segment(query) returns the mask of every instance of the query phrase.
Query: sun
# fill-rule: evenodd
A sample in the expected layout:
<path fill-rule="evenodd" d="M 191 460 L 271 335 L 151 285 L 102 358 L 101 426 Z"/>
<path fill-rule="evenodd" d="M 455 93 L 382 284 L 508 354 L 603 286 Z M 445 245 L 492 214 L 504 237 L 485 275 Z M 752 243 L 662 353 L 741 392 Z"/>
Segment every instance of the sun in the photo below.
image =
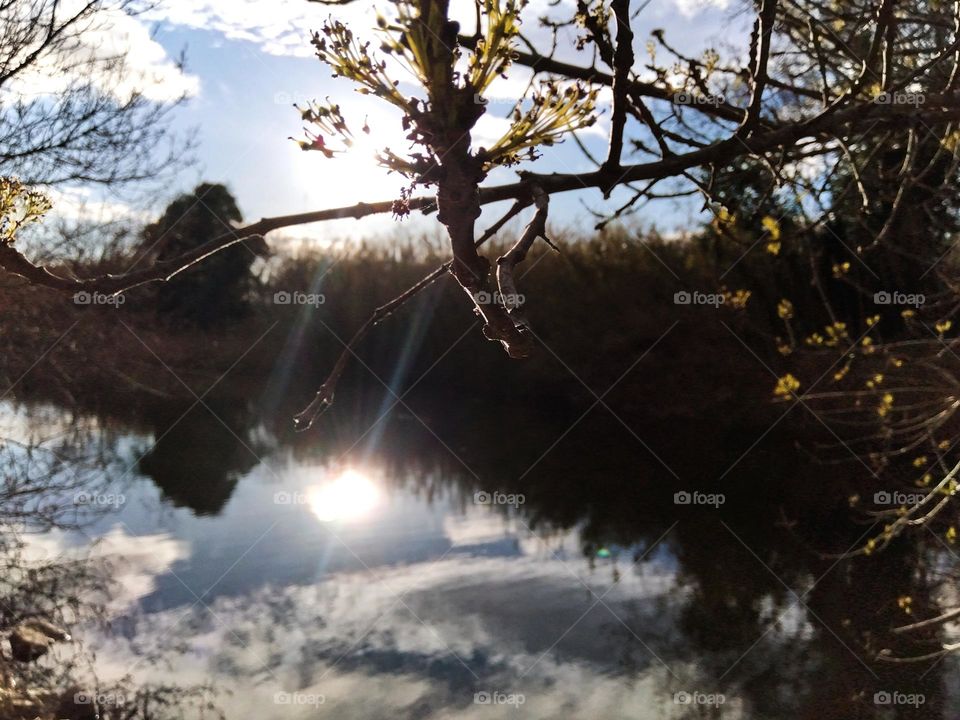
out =
<path fill-rule="evenodd" d="M 319 208 L 350 206 L 360 201 L 378 201 L 399 197 L 400 191 L 410 181 L 397 173 L 391 173 L 377 162 L 377 154 L 388 146 L 399 152 L 409 144 L 402 134 L 391 129 L 394 124 L 382 121 L 375 123 L 371 120 L 371 125 L 376 125 L 369 134 L 355 127 L 351 147 L 344 148 L 329 138 L 330 145 L 336 145 L 338 152 L 333 158 L 327 158 L 317 152 L 302 152 L 292 142 L 286 151 L 290 154 L 291 170 L 311 201 Z"/>
<path fill-rule="evenodd" d="M 361 520 L 369 516 L 382 500 L 382 491 L 368 476 L 354 469 L 349 469 L 339 474 L 333 481 L 307 490 L 307 503 L 312 513 L 322 522 L 351 522 Z"/>

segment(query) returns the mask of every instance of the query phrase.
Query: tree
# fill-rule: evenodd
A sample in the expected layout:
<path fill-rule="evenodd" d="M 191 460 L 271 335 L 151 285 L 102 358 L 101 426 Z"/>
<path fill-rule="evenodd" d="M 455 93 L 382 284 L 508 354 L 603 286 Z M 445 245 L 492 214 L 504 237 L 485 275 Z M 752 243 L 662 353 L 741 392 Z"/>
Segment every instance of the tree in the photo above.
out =
<path fill-rule="evenodd" d="M 190 269 L 159 288 L 156 299 L 158 313 L 167 317 L 195 322 L 203 326 L 209 326 L 217 322 L 241 317 L 248 309 L 248 295 L 254 285 L 250 267 L 257 258 L 266 254 L 266 247 L 262 239 L 254 238 L 233 246 L 215 255 L 202 264 Z M 144 229 L 139 262 L 147 260 L 153 263 L 170 261 L 216 238 L 232 222 L 241 222 L 242 216 L 234 198 L 223 184 L 202 183 L 190 194 L 182 195 L 169 204 L 161 218 Z"/>
<path fill-rule="evenodd" d="M 24 184 L 53 186 L 73 182 L 108 185 L 115 189 L 158 177 L 177 164 L 186 148 L 171 135 L 167 121 L 171 112 L 184 98 L 166 102 L 153 101 L 136 85 L 139 81 L 124 55 L 102 54 L 87 42 L 123 14 L 137 14 L 141 8 L 140 0 L 84 0 L 78 3 L 61 0 L 1 0 L 0 9 L 0 175 L 17 176 Z M 46 92 L 23 92 L 39 79 Z"/>

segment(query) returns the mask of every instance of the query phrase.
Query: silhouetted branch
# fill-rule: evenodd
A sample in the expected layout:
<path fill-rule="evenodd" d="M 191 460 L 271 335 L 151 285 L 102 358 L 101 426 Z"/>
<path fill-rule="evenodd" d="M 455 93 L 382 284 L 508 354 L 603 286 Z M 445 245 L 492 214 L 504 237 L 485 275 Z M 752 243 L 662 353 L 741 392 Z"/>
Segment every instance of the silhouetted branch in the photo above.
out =
<path fill-rule="evenodd" d="M 373 313 L 354 334 L 341 352 L 333 368 L 309 405 L 294 417 L 295 428 L 300 431 L 309 429 L 321 413 L 333 404 L 335 394 L 340 378 L 356 349 L 372 328 L 401 308 L 404 304 L 451 270 L 452 261 L 448 261 L 436 269 L 392 300 L 377 308 Z M 511 219 L 526 207 L 526 203 L 518 201 L 475 242 L 478 248 L 491 238 Z"/>

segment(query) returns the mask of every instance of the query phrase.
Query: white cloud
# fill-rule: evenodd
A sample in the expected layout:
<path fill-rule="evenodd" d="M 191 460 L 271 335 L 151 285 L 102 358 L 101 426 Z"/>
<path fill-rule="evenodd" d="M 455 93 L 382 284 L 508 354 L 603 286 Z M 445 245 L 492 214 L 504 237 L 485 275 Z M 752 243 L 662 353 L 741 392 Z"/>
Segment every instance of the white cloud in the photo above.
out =
<path fill-rule="evenodd" d="M 691 17 L 707 10 L 715 8 L 726 9 L 729 5 L 729 0 L 675 0 L 678 8 L 685 16 Z"/>
<path fill-rule="evenodd" d="M 145 23 L 120 11 L 110 11 L 99 29 L 94 29 L 86 40 L 89 53 L 99 56 L 124 55 L 127 66 L 123 77 L 112 90 L 122 98 L 138 90 L 149 99 L 159 101 L 175 99 L 183 95 L 193 96 L 198 94 L 200 89 L 199 79 L 195 76 L 184 73 L 168 55 L 163 47 L 151 37 L 149 30 Z"/>
<path fill-rule="evenodd" d="M 89 81 L 101 91 L 124 101 L 136 92 L 153 101 L 168 101 L 184 96 L 197 95 L 201 86 L 197 77 L 186 73 L 168 56 L 164 48 L 153 39 L 144 20 L 115 9 L 105 9 L 96 14 L 81 34 L 78 45 L 70 50 L 66 62 L 73 70 L 63 73 L 64 58 L 42 57 L 6 91 L 14 96 L 29 97 L 59 94 L 73 83 Z M 112 67 L 109 58 L 123 57 L 122 68 Z M 62 10 L 62 16 L 68 15 L 71 9 L 68 3 Z"/>
<path fill-rule="evenodd" d="M 75 545 L 67 531 L 55 529 L 43 535 L 27 535 L 23 558 L 28 563 L 68 558 L 86 558 L 92 561 L 107 560 L 110 564 L 111 594 L 108 609 L 115 614 L 124 611 L 133 603 L 153 591 L 158 577 L 169 572 L 177 561 L 189 557 L 189 548 L 187 543 L 163 534 L 139 535 L 135 537 L 119 525 L 111 528 L 90 547 Z"/>
<path fill-rule="evenodd" d="M 453 545 L 468 545 L 476 543 L 498 540 L 511 535 L 505 518 L 501 515 L 489 512 L 486 508 L 479 506 L 467 506 L 466 512 L 462 515 L 452 514 L 444 516 L 443 524 L 445 534 L 450 540 Z"/>
<path fill-rule="evenodd" d="M 685 708 L 672 702 L 673 691 L 713 686 L 717 682 L 686 658 L 669 656 L 670 671 L 644 653 L 630 681 L 603 670 L 618 623 L 605 607 L 586 614 L 592 601 L 568 567 L 555 558 L 457 558 L 379 569 L 375 581 L 367 571 L 339 574 L 334 581 L 308 586 L 266 587 L 247 597 L 217 597 L 205 608 L 174 607 L 154 614 L 133 610 L 138 638 L 101 634 L 96 629 L 78 632 L 88 646 L 97 648 L 98 670 L 105 681 L 132 671 L 137 679 L 188 684 L 209 679 L 226 692 L 217 698 L 228 717 L 301 718 L 324 716 L 362 718 L 382 717 L 384 708 L 418 707 L 418 717 L 439 719 L 491 717 L 490 708 L 472 703 L 474 691 L 484 689 L 525 695 L 519 718 L 618 717 L 626 707 L 639 720 L 680 717 Z M 656 603 L 677 590 L 671 571 L 651 567 L 626 574 L 615 587 L 598 578 L 588 579 L 614 611 L 656 631 L 650 637 L 675 638 L 677 618 Z M 138 646 L 170 648 L 177 660 L 168 667 L 143 662 Z M 728 694 L 723 717 L 746 718 L 746 709 L 731 684 L 718 688 Z M 545 613 L 572 623 L 558 652 L 554 629 L 543 626 Z M 475 666 L 471 658 L 489 659 L 472 688 L 455 679 Z M 322 699 L 322 707 L 276 702 L 277 692 Z M 773 642 L 788 640 L 800 629 L 779 632 Z M 391 671 L 378 670 L 378 658 L 390 663 Z M 639 616 L 627 616 L 627 602 Z"/>
<path fill-rule="evenodd" d="M 218 32 L 229 39 L 251 42 L 260 45 L 265 52 L 276 55 L 309 57 L 314 54 L 309 42 L 312 31 L 319 30 L 325 19 L 332 15 L 345 23 L 360 35 L 370 32 L 373 25 L 369 2 L 355 2 L 338 8 L 299 0 L 169 0 L 148 15 L 151 19 L 189 28 Z M 567 0 L 562 0 L 559 8 L 547 0 L 536 0 L 529 4 L 525 12 L 525 34 L 534 41 L 548 36 L 540 26 L 536 19 L 546 14 L 556 17 L 569 16 L 572 3 Z M 452 0 L 450 16 L 459 19 L 465 31 L 472 31 L 475 14 L 473 0 Z"/>
<path fill-rule="evenodd" d="M 257 43 L 267 52 L 276 55 L 312 56 L 313 52 L 309 42 L 310 32 L 319 28 L 325 18 L 332 13 L 330 8 L 300 0 L 169 0 L 147 15 L 150 19 L 169 23 L 173 25 L 220 33 L 229 39 Z M 334 9 L 338 17 L 360 21 L 365 17 L 369 26 L 369 9 L 364 2 Z"/>
<path fill-rule="evenodd" d="M 149 222 L 150 214 L 121 201 L 98 198 L 92 188 L 84 186 L 82 187 L 56 188 L 46 188 L 44 191 L 52 202 L 51 218 L 73 222 L 106 224 L 115 222 L 126 221 L 138 224 Z"/>

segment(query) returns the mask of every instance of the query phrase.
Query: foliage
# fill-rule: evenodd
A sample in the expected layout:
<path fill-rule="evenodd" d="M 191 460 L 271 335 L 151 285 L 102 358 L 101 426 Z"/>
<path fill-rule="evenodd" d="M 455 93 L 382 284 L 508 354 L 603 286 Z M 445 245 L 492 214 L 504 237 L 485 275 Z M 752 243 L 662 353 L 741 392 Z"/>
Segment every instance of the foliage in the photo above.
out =
<path fill-rule="evenodd" d="M 346 24 L 331 18 L 312 39 L 319 58 L 333 69 L 334 75 L 351 79 L 360 86 L 358 92 L 378 96 L 404 112 L 404 129 L 409 131 L 408 139 L 426 151 L 404 157 L 386 148 L 380 156 L 382 166 L 405 175 L 416 183 L 429 184 L 436 178 L 431 173 L 441 162 L 442 137 L 453 130 L 469 130 L 484 111 L 484 94 L 494 79 L 508 73 L 520 28 L 520 13 L 526 3 L 515 0 L 484 0 L 484 32 L 468 58 L 466 73 L 457 69 L 461 52 L 456 35 L 459 25 L 447 20 L 445 3 L 406 1 L 395 4 L 396 17 L 390 19 L 378 13 L 376 29 L 381 41 L 379 51 L 394 64 L 376 56 L 370 41 L 360 41 Z M 536 146 L 549 146 L 569 132 L 593 124 L 597 92 L 581 85 L 544 81 L 538 85 L 525 108 L 524 98 L 519 99 L 512 114 L 513 126 L 490 147 L 477 150 L 484 169 L 520 162 L 523 151 L 528 159 L 536 157 Z M 341 113 L 339 104 L 312 103 L 301 111 L 303 121 L 316 128 L 300 146 L 305 150 L 319 150 L 329 157 L 335 152 L 328 147 L 326 136 L 336 136 L 349 148 L 353 136 Z M 391 73 L 398 65 L 413 74 L 426 98 L 405 95 Z"/>
<path fill-rule="evenodd" d="M 27 225 L 40 221 L 51 207 L 49 199 L 40 191 L 26 187 L 17 178 L 0 177 L 0 242 L 10 243 L 14 241 L 19 230 Z"/>
<path fill-rule="evenodd" d="M 264 245 L 251 239 L 224 250 L 196 267 L 191 268 L 178 275 L 157 290 L 157 309 L 160 314 L 174 319 L 191 321 L 203 326 L 241 317 L 248 309 L 248 295 L 255 286 L 255 280 L 251 273 L 251 265 L 266 252 Z M 234 198 L 224 185 L 204 183 L 195 188 L 194 193 L 183 195 L 170 203 L 161 218 L 144 228 L 140 253 L 160 261 L 176 257 L 230 231 L 230 223 L 242 221 L 242 216 Z"/>

